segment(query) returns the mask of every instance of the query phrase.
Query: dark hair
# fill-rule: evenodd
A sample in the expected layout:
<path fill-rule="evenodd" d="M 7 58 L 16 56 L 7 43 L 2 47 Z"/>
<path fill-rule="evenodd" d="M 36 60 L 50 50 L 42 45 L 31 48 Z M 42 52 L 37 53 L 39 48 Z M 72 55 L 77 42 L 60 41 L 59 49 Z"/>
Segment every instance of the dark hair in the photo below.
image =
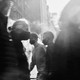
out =
<path fill-rule="evenodd" d="M 27 31 L 29 30 L 28 24 L 23 21 L 17 21 L 13 24 L 12 29 L 12 30 L 19 29 Z M 21 27 L 19 26 L 17 25 L 21 25 Z"/>
<path fill-rule="evenodd" d="M 46 31 L 48 32 L 44 32 L 43 35 L 43 37 L 44 35 L 46 39 L 51 40 L 53 41 L 54 37 L 53 33 L 50 31 Z"/>
<path fill-rule="evenodd" d="M 12 31 L 11 31 L 13 39 L 18 40 L 26 40 L 30 38 L 30 34 L 28 26 L 28 24 L 27 24 L 23 21 L 17 21 L 13 24 L 12 29 Z"/>
<path fill-rule="evenodd" d="M 38 40 L 38 35 L 35 33 L 31 33 L 30 36 L 31 40 L 32 39 Z"/>

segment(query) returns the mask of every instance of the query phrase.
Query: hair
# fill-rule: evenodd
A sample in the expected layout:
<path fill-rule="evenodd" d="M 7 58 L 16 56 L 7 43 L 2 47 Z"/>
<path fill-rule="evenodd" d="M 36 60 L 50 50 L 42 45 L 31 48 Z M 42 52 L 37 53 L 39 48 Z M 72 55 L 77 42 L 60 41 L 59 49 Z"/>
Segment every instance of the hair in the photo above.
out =
<path fill-rule="evenodd" d="M 30 38 L 37 40 L 38 40 L 38 35 L 35 33 L 31 33 L 30 36 Z"/>
<path fill-rule="evenodd" d="M 44 32 L 43 35 L 44 37 L 45 35 L 45 39 L 47 39 L 49 41 L 53 41 L 54 37 L 53 33 L 50 31 L 46 31 L 48 32 Z"/>
<path fill-rule="evenodd" d="M 22 29 L 26 30 L 29 30 L 28 25 L 28 24 L 23 21 L 17 21 L 13 24 L 12 29 L 13 30 L 18 28 L 24 30 Z M 17 25 L 23 25 L 21 27 Z"/>

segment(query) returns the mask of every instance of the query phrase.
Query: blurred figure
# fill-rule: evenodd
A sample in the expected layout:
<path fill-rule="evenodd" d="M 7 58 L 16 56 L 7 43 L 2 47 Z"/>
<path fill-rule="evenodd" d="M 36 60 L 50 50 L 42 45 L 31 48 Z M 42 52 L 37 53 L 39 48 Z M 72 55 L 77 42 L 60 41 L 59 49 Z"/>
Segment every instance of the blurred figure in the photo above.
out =
<path fill-rule="evenodd" d="M 21 45 L 20 41 L 25 38 L 22 36 L 24 36 L 21 32 L 21 34 L 16 34 L 18 33 L 14 34 L 16 29 L 14 30 L 10 28 L 10 32 L 8 33 L 7 29 L 8 19 L 9 14 L 8 12 L 10 5 L 7 7 L 8 3 L 9 4 L 8 0 L 0 0 L 0 5 L 1 3 L 0 10 L 0 80 L 27 80 L 25 79 L 29 80 L 30 79 L 29 76 L 29 72 L 27 60 L 25 55 L 24 54 L 22 44 Z M 26 39 L 26 41 L 29 37 L 29 32 L 27 32 L 25 36 L 28 37 Z M 19 30 L 20 30 L 25 33 L 25 32 L 18 28 L 17 31 L 19 33 L 20 33 Z M 20 36 L 22 34 L 21 39 Z M 12 39 L 11 41 L 9 40 Z M 25 27 L 27 27 L 26 25 Z M 11 31 L 11 35 L 10 33 Z M 24 64 L 21 64 L 22 63 Z"/>
<path fill-rule="evenodd" d="M 11 37 L 9 37 L 9 33 L 7 31 L 7 17 L 5 17 L 1 12 L 0 15 L 0 80 L 27 80 L 31 79 L 29 77 L 29 72 L 27 60 L 25 55 L 23 51 L 23 47 L 21 42 L 19 42 L 23 39 L 26 39 L 22 36 L 17 37 L 16 35 L 18 35 L 20 34 L 16 34 L 13 36 L 15 31 L 12 29 L 11 32 Z M 29 37 L 29 32 L 27 32 L 25 36 L 27 36 L 26 41 Z M 8 40 L 11 38 L 12 38 L 12 41 Z M 17 26 L 18 25 L 14 26 L 17 27 Z M 17 38 L 15 39 L 14 37 L 15 37 Z M 17 31 L 18 33 L 18 28 Z M 20 38 L 21 37 L 23 38 Z"/>
<path fill-rule="evenodd" d="M 45 47 L 37 42 L 38 40 L 38 35 L 34 33 L 31 33 L 30 38 L 30 44 L 34 45 L 34 48 L 32 54 L 32 61 L 30 66 L 30 70 L 31 72 L 34 67 L 36 64 L 38 73 L 37 76 L 37 80 L 45 80 L 46 78 L 45 79 L 46 72 L 45 68 L 46 66 L 46 62 L 45 58 L 46 52 L 45 51 Z"/>
<path fill-rule="evenodd" d="M 0 80 L 12 80 L 18 79 L 18 76 L 20 73 L 17 68 L 17 55 L 13 44 L 10 40 L 9 42 L 9 35 L 7 31 L 7 24 L 8 18 L 0 12 Z M 12 73 L 15 75 L 10 74 Z M 13 78 L 14 76 L 14 79 Z"/>
<path fill-rule="evenodd" d="M 9 43 L 8 38 L 8 34 L 6 30 L 7 24 L 7 17 L 5 17 L 0 11 L 0 68 L 1 66 L 0 71 L 0 80 L 2 80 L 2 75 L 4 72 L 4 71 L 6 64 L 5 65 L 6 61 L 4 58 L 6 56 L 4 55 L 5 51 L 5 49 L 7 45 L 5 42 L 5 40 L 8 44 Z M 3 32 L 4 32 L 4 33 L 3 34 Z"/>
<path fill-rule="evenodd" d="M 0 9 L 0 80 L 13 80 L 18 79 L 18 76 L 20 73 L 17 68 L 17 55 L 13 44 L 10 40 L 9 42 L 9 35 L 7 31 L 8 16 L 7 15 L 9 7 L 10 6 L 6 7 L 7 5 L 7 0 L 0 0 L 0 6 L 1 4 Z M 12 72 L 14 75 L 11 75 Z"/>
<path fill-rule="evenodd" d="M 55 80 L 54 77 L 55 70 L 54 67 L 55 66 L 54 63 L 55 58 L 54 60 L 55 55 L 54 50 L 54 45 L 53 41 L 54 37 L 53 33 L 50 31 L 46 31 L 48 32 L 44 32 L 43 35 L 43 44 L 46 45 L 47 45 L 46 52 L 46 66 L 48 75 L 47 76 L 47 80 Z"/>
<path fill-rule="evenodd" d="M 55 45 L 55 52 L 57 55 L 57 60 L 56 60 L 57 62 L 56 67 L 57 65 L 57 70 L 58 76 L 56 77 L 61 77 L 57 80 L 71 80 L 76 79 L 74 80 L 80 79 L 79 75 L 80 71 L 79 69 L 80 67 L 80 0 L 70 0 L 69 2 L 64 8 L 62 12 L 59 20 L 61 23 L 60 28 L 61 30 L 56 40 Z"/>
<path fill-rule="evenodd" d="M 11 33 L 13 38 L 13 39 L 18 41 L 25 40 L 29 39 L 30 34 L 28 24 L 27 24 L 23 21 L 17 21 L 13 24 Z M 14 35 L 13 36 L 13 34 L 14 34 Z"/>
<path fill-rule="evenodd" d="M 56 65 L 55 63 L 56 67 L 56 80 L 61 80 L 59 79 L 64 80 L 70 80 L 77 79 L 75 80 L 80 79 L 79 75 L 80 71 L 79 69 L 80 67 L 80 24 L 74 23 L 71 21 L 68 22 L 70 23 L 63 25 L 61 25 L 60 28 L 61 30 L 55 42 L 54 52 L 56 55 Z"/>
<path fill-rule="evenodd" d="M 23 21 L 17 21 L 13 24 L 11 34 L 13 40 L 14 46 L 15 46 L 18 58 L 18 64 L 19 70 L 24 74 L 22 76 L 24 80 L 29 80 L 31 78 L 29 78 L 30 76 L 29 73 L 30 75 L 29 71 L 28 66 L 29 68 L 27 57 L 24 51 L 24 49 L 23 45 L 21 41 L 24 40 L 28 40 L 30 36 L 30 33 L 28 29 L 29 29 L 28 25 Z M 21 77 L 21 76 L 20 75 L 20 77 Z M 24 78 L 25 78 L 26 79 L 24 79 Z"/>

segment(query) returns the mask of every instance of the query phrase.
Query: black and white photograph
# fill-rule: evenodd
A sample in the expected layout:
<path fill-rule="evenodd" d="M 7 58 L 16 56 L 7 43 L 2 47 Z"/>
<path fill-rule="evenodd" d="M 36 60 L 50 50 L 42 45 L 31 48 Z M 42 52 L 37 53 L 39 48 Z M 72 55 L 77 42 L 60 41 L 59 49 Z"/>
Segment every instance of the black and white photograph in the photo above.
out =
<path fill-rule="evenodd" d="M 80 80 L 80 0 L 0 0 L 0 80 Z"/>

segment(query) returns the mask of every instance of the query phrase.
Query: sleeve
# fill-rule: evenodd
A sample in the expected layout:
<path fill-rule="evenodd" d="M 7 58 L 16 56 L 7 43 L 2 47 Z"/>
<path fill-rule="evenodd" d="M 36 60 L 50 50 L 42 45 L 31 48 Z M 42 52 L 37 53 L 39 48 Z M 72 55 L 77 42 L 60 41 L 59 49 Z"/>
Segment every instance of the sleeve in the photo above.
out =
<path fill-rule="evenodd" d="M 46 64 L 47 66 L 46 67 L 49 73 L 49 71 L 50 67 L 49 69 L 50 65 L 50 58 L 48 53 L 49 53 L 47 48 L 46 55 Z"/>
<path fill-rule="evenodd" d="M 31 72 L 34 67 L 35 65 L 35 60 L 33 56 L 32 57 L 32 61 L 30 65 L 30 70 Z"/>
<path fill-rule="evenodd" d="M 39 56 L 43 64 L 44 63 L 46 62 L 46 53 L 43 47 L 42 46 L 39 50 Z"/>
<path fill-rule="evenodd" d="M 45 73 L 46 69 L 46 53 L 43 47 L 40 47 L 39 52 L 39 59 L 38 57 L 39 62 L 38 65 L 39 63 L 39 72 L 41 72 Z"/>

